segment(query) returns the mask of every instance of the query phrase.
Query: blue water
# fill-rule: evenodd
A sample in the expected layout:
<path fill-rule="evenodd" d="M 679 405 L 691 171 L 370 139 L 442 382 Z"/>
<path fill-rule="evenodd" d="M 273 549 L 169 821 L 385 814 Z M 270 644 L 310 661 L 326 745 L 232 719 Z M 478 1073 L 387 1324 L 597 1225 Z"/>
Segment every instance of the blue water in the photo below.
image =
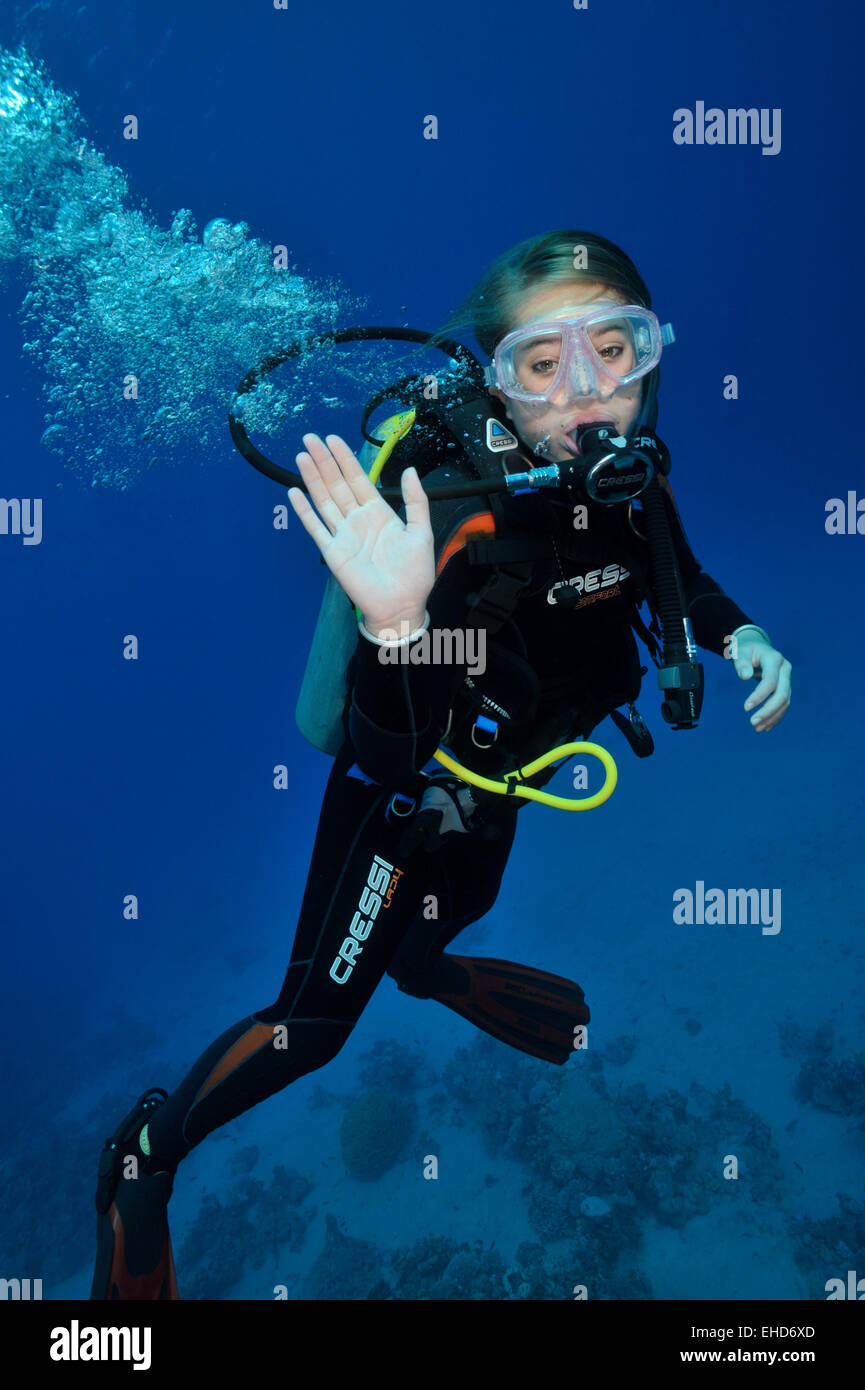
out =
<path fill-rule="evenodd" d="M 7 4 L 0 24 L 0 264 L 4 498 L 42 500 L 41 541 L 0 533 L 3 598 L 3 1166 L 19 1212 L 0 1216 L 0 1277 L 44 1278 L 44 1297 L 85 1297 L 90 1281 L 93 1168 L 106 1127 L 146 1085 L 173 1085 L 218 1031 L 276 998 L 289 954 L 329 761 L 300 738 L 292 715 L 324 580 L 316 552 L 298 524 L 274 530 L 271 511 L 285 496 L 241 461 L 224 428 L 228 393 L 252 363 L 305 327 L 368 321 L 436 329 L 494 256 L 523 238 L 567 225 L 598 231 L 629 251 L 678 337 L 663 359 L 658 429 L 673 454 L 672 482 L 695 554 L 794 664 L 794 702 L 778 729 L 756 736 L 730 665 L 706 654 L 706 698 L 699 732 L 669 732 L 650 676 L 640 704 L 655 733 L 656 757 L 637 763 L 609 724 L 597 732 L 619 760 L 619 789 L 605 808 L 578 818 L 537 806 L 525 812 L 497 907 L 460 940 L 483 953 L 532 962 L 581 980 L 594 1010 L 589 1053 L 605 1107 L 583 1096 L 573 1149 L 609 1137 L 617 1108 L 650 1127 L 652 1152 L 681 1208 L 675 1220 L 627 1176 L 625 1127 L 577 1193 L 634 1214 L 625 1264 L 589 1217 L 538 1220 L 530 1196 L 554 1179 L 519 1129 L 521 1111 L 562 1116 L 559 1073 L 477 1045 L 470 1026 L 383 983 L 339 1059 L 210 1137 L 181 1167 L 172 1212 L 177 1253 L 210 1194 L 240 1202 L 245 1175 L 269 1184 L 279 1163 L 311 1182 L 299 1248 L 262 1232 L 262 1252 L 229 1251 L 208 1283 L 188 1244 L 197 1289 L 219 1299 L 365 1295 L 381 1279 L 394 1291 L 393 1253 L 428 1237 L 495 1248 L 514 1275 L 483 1285 L 485 1297 L 526 1296 L 529 1241 L 544 1247 L 547 1297 L 570 1297 L 591 1251 L 590 1297 L 824 1298 L 826 1281 L 865 1267 L 862 881 L 861 587 L 865 535 L 827 535 L 826 501 L 859 489 L 858 207 L 852 181 L 862 20 L 847 4 L 740 0 L 692 11 L 661 3 L 421 6 L 268 7 L 230 1 L 184 11 L 162 0 L 131 9 L 100 3 Z M 359 410 L 396 359 L 347 348 L 338 361 L 280 372 L 266 451 L 290 468 L 306 428 L 359 441 Z M 374 1183 L 347 1174 L 339 1143 L 342 1117 L 364 1088 L 393 1080 L 364 1055 L 392 1038 L 412 1049 L 417 1132 L 395 1165 Z M 674 924 L 672 893 L 697 882 L 782 890 L 782 930 Z M 673 143 L 673 111 L 698 104 L 782 112 L 781 148 Z M 347 1237 L 374 1243 L 373 1274 L 336 1294 L 315 1274 L 331 1213 Z M 662 1106 L 672 1090 L 705 1120 L 699 1141 Z M 432 1296 L 467 1297 L 472 1278 L 453 1266 Z M 287 246 L 291 277 L 267 279 L 271 247 Z M 493 1118 L 470 1100 L 511 1079 Z M 290 790 L 273 790 L 273 767 L 291 768 Z M 440 1158 L 439 1183 L 422 1178 L 428 1152 Z M 139 378 L 139 400 L 122 400 L 127 373 Z M 138 636 L 139 660 L 122 660 L 126 635 Z M 138 895 L 138 920 L 123 918 L 124 895 Z M 740 1178 L 720 1176 L 740 1145 Z M 438 140 L 422 138 L 428 114 L 439 117 Z M 723 398 L 725 375 L 738 377 L 738 400 Z"/>

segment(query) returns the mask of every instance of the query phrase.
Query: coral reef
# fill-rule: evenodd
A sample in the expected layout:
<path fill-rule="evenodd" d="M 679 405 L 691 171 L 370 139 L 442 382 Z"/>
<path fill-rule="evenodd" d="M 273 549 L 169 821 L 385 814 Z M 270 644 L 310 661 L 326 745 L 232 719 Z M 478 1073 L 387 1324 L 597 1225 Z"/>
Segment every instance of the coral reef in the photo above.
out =
<path fill-rule="evenodd" d="M 31 1151 L 5 1155 L 0 1161 L 0 1181 L 4 1195 L 2 1217 L 2 1275 L 7 1278 L 18 1277 L 42 1278 L 45 1298 L 56 1296 L 52 1287 L 76 1274 L 85 1262 L 91 1262 L 95 1253 L 96 1216 L 93 1200 L 100 1143 L 90 1130 L 62 1129 L 40 1130 L 38 1156 Z"/>
<path fill-rule="evenodd" d="M 179 1289 L 182 1299 L 224 1298 L 241 1276 L 247 1261 L 259 1254 L 259 1242 L 255 1226 L 241 1201 L 222 1201 L 212 1193 L 204 1196 L 197 1216 L 186 1234 L 177 1256 Z"/>
<path fill-rule="evenodd" d="M 308 1099 L 308 1108 L 312 1112 L 342 1105 L 343 1097 L 338 1093 L 327 1089 L 319 1082 L 313 1086 Z"/>
<path fill-rule="evenodd" d="M 372 1296 L 381 1297 L 377 1290 L 381 1285 L 382 1257 L 374 1244 L 351 1237 L 342 1232 L 333 1214 L 328 1214 L 326 1220 L 326 1233 L 323 1251 L 313 1265 L 303 1284 L 301 1297 L 308 1299 L 329 1300 L 367 1299 Z"/>
<path fill-rule="evenodd" d="M 603 1055 L 605 1060 L 615 1065 L 623 1065 L 630 1060 L 637 1046 L 637 1036 L 621 1034 L 609 1040 L 604 1049 Z"/>
<path fill-rule="evenodd" d="M 437 1236 L 426 1238 L 405 1249 L 393 1253 L 390 1260 L 396 1279 L 391 1297 L 399 1299 L 426 1300 L 494 1300 L 508 1296 L 504 1283 L 505 1267 L 502 1257 L 492 1246 L 484 1249 L 482 1241 L 472 1245 Z"/>
<path fill-rule="evenodd" d="M 865 1205 L 846 1194 L 838 1194 L 839 1216 L 814 1221 L 802 1215 L 794 1214 L 790 1219 L 788 1229 L 794 1245 L 794 1256 L 797 1264 L 809 1280 L 809 1298 L 826 1299 L 826 1282 L 831 1279 L 846 1279 L 848 1270 L 855 1271 L 857 1278 L 865 1277 Z"/>
<path fill-rule="evenodd" d="M 362 1085 L 369 1090 L 382 1089 L 391 1091 L 397 1094 L 414 1094 L 419 1088 L 432 1085 L 437 1076 L 429 1064 L 422 1048 L 418 1045 L 408 1045 L 392 1039 L 378 1039 L 369 1051 L 360 1055 L 359 1078 Z"/>
<path fill-rule="evenodd" d="M 783 1055 L 802 1059 L 794 1086 L 794 1093 L 797 1099 L 828 1112 L 853 1118 L 865 1125 L 865 1053 L 860 1051 L 850 1054 L 843 1052 L 836 1039 L 834 1027 L 831 1022 L 810 1030 L 792 1019 L 782 1019 L 777 1024 Z"/>
<path fill-rule="evenodd" d="M 602 1268 L 601 1243 L 597 1235 L 588 1247 L 548 1257 L 543 1246 L 524 1241 L 518 1249 L 516 1263 L 507 1268 L 500 1252 L 478 1240 L 471 1244 L 440 1235 L 430 1236 L 386 1253 L 368 1241 L 355 1239 L 341 1230 L 333 1214 L 328 1216 L 324 1247 L 303 1286 L 301 1297 L 334 1300 L 440 1301 L 571 1300 L 578 1285 L 586 1285 L 590 1299 L 652 1298 L 651 1289 L 644 1277 L 630 1268 Z"/>
<path fill-rule="evenodd" d="M 394 1289 L 390 1296 L 401 1299 L 416 1300 L 433 1297 L 430 1291 L 442 1276 L 453 1258 L 462 1249 L 469 1248 L 446 1236 L 429 1236 L 417 1241 L 414 1245 L 392 1252 L 391 1261 L 394 1274 Z"/>
<path fill-rule="evenodd" d="M 228 1172 L 233 1176 L 245 1176 L 250 1173 L 259 1159 L 260 1153 L 258 1146 L 253 1144 L 242 1148 L 233 1155 L 228 1164 Z"/>
<path fill-rule="evenodd" d="M 599 1057 L 581 1056 L 579 1064 L 560 1071 L 539 1071 L 535 1060 L 500 1051 L 481 1038 L 470 1047 L 459 1049 L 446 1069 L 446 1082 L 462 1106 L 474 1108 L 488 1146 L 526 1165 L 532 1177 L 526 1187 L 530 1224 L 545 1244 L 552 1241 L 573 1243 L 568 1278 L 589 1288 L 589 1297 L 635 1297 L 647 1285 L 633 1269 L 646 1216 L 678 1228 L 722 1202 L 776 1203 L 781 1192 L 782 1173 L 768 1126 L 725 1087 L 713 1092 L 694 1085 L 688 1096 L 671 1088 L 651 1099 L 642 1084 L 609 1089 Z M 726 1154 L 735 1154 L 739 1164 L 739 1181 L 726 1181 L 721 1170 Z"/>
<path fill-rule="evenodd" d="M 272 1181 L 267 1187 L 259 1180 L 246 1177 L 235 1184 L 229 1197 L 223 1200 L 211 1194 L 204 1197 L 197 1216 L 187 1232 L 178 1255 L 178 1278 L 182 1297 L 188 1299 L 224 1298 L 248 1268 L 259 1269 L 270 1253 L 277 1262 L 283 1246 L 295 1251 L 302 1246 L 312 1212 L 302 1213 L 297 1210 L 312 1190 L 312 1185 L 303 1175 L 288 1171 L 280 1164 L 274 1170 Z"/>
<path fill-rule="evenodd" d="M 174 1064 L 148 1063 L 130 1069 L 124 1087 L 105 1092 L 97 1104 L 84 1115 L 46 1108 L 34 1115 L 20 1135 L 21 1149 L 14 1147 L 10 1133 L 0 1154 L 0 1184 L 5 1195 L 0 1223 L 0 1254 L 3 1277 L 42 1278 L 45 1298 L 52 1297 L 55 1286 L 79 1273 L 86 1266 L 91 1266 L 95 1251 L 96 1215 L 93 1200 L 100 1152 L 105 1140 L 129 1110 L 137 1095 L 144 1091 L 156 1076 L 168 1087 L 184 1073 Z"/>
<path fill-rule="evenodd" d="M 375 1181 L 391 1168 L 403 1154 L 416 1122 L 416 1108 L 412 1102 L 406 1102 L 390 1092 L 382 1090 L 370 1090 L 362 1094 L 346 1111 L 340 1129 L 340 1137 L 343 1156 L 347 1169 L 355 1178 L 365 1181 Z"/>
<path fill-rule="evenodd" d="M 833 1058 L 811 1058 L 802 1063 L 796 1082 L 795 1091 L 797 1099 L 809 1102 L 818 1108 L 865 1122 L 865 1053 L 859 1052 L 851 1057 Z"/>

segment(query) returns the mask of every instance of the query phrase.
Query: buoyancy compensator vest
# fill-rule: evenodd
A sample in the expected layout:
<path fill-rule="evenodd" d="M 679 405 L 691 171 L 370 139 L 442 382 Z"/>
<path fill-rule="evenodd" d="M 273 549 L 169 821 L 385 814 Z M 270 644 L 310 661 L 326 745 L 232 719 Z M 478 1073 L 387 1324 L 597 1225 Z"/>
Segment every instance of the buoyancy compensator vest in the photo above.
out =
<path fill-rule="evenodd" d="M 469 564 L 483 577 L 474 596 L 473 615 L 491 640 L 512 614 L 540 556 L 550 554 L 544 537 L 509 530 L 502 499 L 547 488 L 567 498 L 629 508 L 633 530 L 648 543 L 648 570 L 642 592 L 652 616 L 647 627 L 635 603 L 630 624 L 646 644 L 657 667 L 663 718 L 676 729 L 695 728 L 701 708 L 703 679 L 687 611 L 670 524 L 669 451 L 652 430 L 642 427 L 625 439 L 608 426 L 582 426 L 579 459 L 539 466 L 528 458 L 484 384 L 482 366 L 462 344 L 438 340 L 452 362 L 444 374 L 408 377 L 377 393 L 367 405 L 361 424 L 365 442 L 357 457 L 393 507 L 401 506 L 400 473 L 415 465 L 430 498 L 436 500 L 436 553 L 439 564 L 464 547 Z M 345 672 L 358 640 L 355 610 L 333 576 L 329 577 L 296 711 L 299 729 L 313 745 L 334 756 L 344 741 L 342 717 L 347 691 Z M 275 366 L 320 343 L 391 337 L 426 343 L 432 336 L 405 328 L 345 329 L 298 342 L 266 359 L 244 377 L 232 399 L 228 422 L 234 442 L 251 464 L 279 483 L 306 489 L 301 477 L 269 461 L 250 441 L 242 422 L 244 399 Z M 639 757 L 652 753 L 651 736 L 632 703 L 627 718 L 615 708 L 606 709 Z M 409 408 L 368 432 L 369 417 L 384 401 L 397 398 Z M 470 707 L 473 693 L 469 683 L 463 692 Z"/>

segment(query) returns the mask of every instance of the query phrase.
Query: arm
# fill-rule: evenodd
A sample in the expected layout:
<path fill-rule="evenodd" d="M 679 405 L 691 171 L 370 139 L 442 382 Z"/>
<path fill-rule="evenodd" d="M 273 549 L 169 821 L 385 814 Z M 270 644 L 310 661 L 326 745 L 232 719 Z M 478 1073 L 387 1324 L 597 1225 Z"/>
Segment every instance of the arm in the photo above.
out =
<path fill-rule="evenodd" d="M 677 506 L 669 486 L 665 484 L 664 492 L 674 545 L 682 579 L 687 614 L 691 621 L 694 638 L 699 646 L 718 655 L 728 656 L 730 635 L 737 629 L 750 624 L 751 620 L 739 606 L 725 593 L 720 584 L 704 571 L 695 557 L 685 532 Z"/>
<path fill-rule="evenodd" d="M 756 669 L 760 671 L 759 683 L 746 700 L 743 708 L 749 713 L 765 701 L 763 708 L 751 715 L 751 723 L 757 732 L 767 731 L 777 724 L 789 708 L 791 665 L 772 645 L 765 631 L 753 623 L 716 581 L 703 571 L 690 546 L 671 489 L 664 488 L 667 499 L 672 533 L 680 569 L 687 607 L 695 639 L 700 646 L 732 661 L 740 680 L 754 680 Z"/>

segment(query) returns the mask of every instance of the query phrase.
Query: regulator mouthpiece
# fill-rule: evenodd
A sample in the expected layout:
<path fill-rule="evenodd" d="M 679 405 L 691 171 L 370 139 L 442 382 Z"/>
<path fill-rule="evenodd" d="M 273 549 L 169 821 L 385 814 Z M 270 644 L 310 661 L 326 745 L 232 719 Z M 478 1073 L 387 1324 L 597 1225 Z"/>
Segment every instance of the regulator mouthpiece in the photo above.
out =
<path fill-rule="evenodd" d="M 661 452 L 663 447 L 654 435 L 647 431 L 640 431 L 626 438 L 619 434 L 615 425 L 592 422 L 577 427 L 575 441 L 580 454 L 578 459 L 565 466 L 572 481 L 571 486 L 575 486 L 589 498 L 605 505 L 612 505 L 629 501 L 645 491 L 657 469 L 665 472 Z"/>

